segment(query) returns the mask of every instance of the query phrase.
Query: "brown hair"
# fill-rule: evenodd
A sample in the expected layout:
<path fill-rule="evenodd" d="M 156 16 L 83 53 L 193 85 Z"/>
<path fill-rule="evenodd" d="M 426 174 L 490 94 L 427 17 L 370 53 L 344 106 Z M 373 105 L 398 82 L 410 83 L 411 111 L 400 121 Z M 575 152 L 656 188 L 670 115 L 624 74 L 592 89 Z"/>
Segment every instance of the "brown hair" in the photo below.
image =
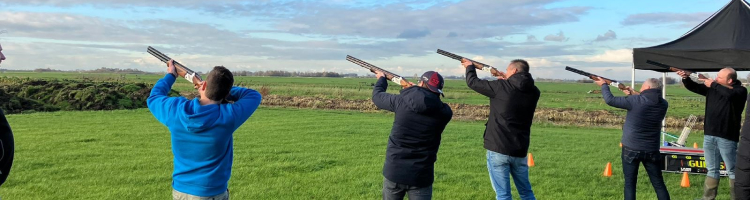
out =
<path fill-rule="evenodd" d="M 229 94 L 234 82 L 233 75 L 229 70 L 222 66 L 216 66 L 208 75 L 206 79 L 206 84 L 205 94 L 208 99 L 215 101 L 221 101 L 225 99 Z"/>

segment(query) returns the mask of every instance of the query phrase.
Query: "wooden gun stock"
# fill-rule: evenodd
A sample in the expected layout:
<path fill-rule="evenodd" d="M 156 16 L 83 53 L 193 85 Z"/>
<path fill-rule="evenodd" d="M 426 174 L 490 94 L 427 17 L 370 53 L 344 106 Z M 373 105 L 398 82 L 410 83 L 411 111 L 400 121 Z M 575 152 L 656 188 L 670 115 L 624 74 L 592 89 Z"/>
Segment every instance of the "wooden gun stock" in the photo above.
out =
<path fill-rule="evenodd" d="M 203 81 L 200 75 L 176 61 L 173 61 L 176 71 L 176 72 L 179 76 L 184 78 L 192 83 L 196 86 L 200 86 L 198 85 Z M 147 52 L 155 57 L 161 61 L 165 63 L 172 59 L 154 48 L 150 46 L 149 46 L 147 50 Z"/>
<path fill-rule="evenodd" d="M 375 74 L 377 70 L 383 72 L 387 79 L 400 85 L 404 88 L 408 87 L 413 86 L 413 84 L 405 79 L 401 76 L 383 69 L 366 62 L 349 55 L 347 55 L 346 60 L 347 60 L 369 70 Z"/>
<path fill-rule="evenodd" d="M 473 62 L 475 67 L 480 70 L 489 72 L 494 76 L 496 77 L 500 77 L 504 79 L 507 78 L 504 73 L 489 65 L 460 56 L 440 49 L 439 50 L 438 48 L 437 53 L 456 60 L 461 61 L 465 58 L 466 59 L 472 62 Z"/>
<path fill-rule="evenodd" d="M 631 88 L 629 88 L 623 84 L 618 82 L 618 81 L 606 78 L 593 74 L 577 69 L 567 66 L 566 66 L 565 70 L 582 75 L 588 77 L 593 80 L 598 80 L 597 76 L 598 77 L 604 80 L 606 84 L 616 87 L 621 90 L 628 90 L 633 94 L 640 94 Z"/>

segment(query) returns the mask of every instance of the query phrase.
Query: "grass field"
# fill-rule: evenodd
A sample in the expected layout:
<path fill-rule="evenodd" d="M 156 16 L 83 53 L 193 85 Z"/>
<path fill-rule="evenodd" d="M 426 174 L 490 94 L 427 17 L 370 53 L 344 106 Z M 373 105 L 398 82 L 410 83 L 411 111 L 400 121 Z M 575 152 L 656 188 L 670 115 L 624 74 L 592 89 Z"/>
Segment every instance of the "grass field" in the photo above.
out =
<path fill-rule="evenodd" d="M 311 96 L 335 99 L 367 99 L 371 97 L 372 88 L 371 84 L 375 83 L 375 78 L 310 78 L 288 77 L 236 77 L 235 83 L 256 89 L 265 86 L 269 88 L 271 94 L 286 96 Z M 537 85 L 541 91 L 541 98 L 538 104 L 539 108 L 570 108 L 582 110 L 609 110 L 624 114 L 623 110 L 612 108 L 604 103 L 600 94 L 586 94 L 590 90 L 596 90 L 600 88 L 594 84 L 538 82 Z M 22 77 L 88 80 L 154 83 L 163 76 L 154 74 L 140 75 L 100 74 L 70 73 L 5 72 L 0 75 L 8 77 Z M 704 115 L 704 105 L 706 99 L 687 90 L 680 84 L 667 86 L 667 100 L 671 103 L 668 112 L 668 116 L 677 117 L 686 117 L 691 114 L 698 115 Z M 445 95 L 444 101 L 449 103 L 478 104 L 488 104 L 487 98 L 469 89 L 463 80 L 446 80 L 444 91 Z M 188 81 L 178 80 L 175 84 L 174 89 L 180 91 L 191 91 L 192 87 Z M 399 87 L 392 82 L 389 93 L 398 93 Z M 612 89 L 615 95 L 622 96 L 623 94 L 615 89 Z"/>
<path fill-rule="evenodd" d="M 9 115 L 8 119 L 13 128 L 16 141 L 15 161 L 9 179 L 0 190 L 2 199 L 170 199 L 172 159 L 168 129 L 156 121 L 146 109 L 134 110 L 37 113 Z M 348 111 L 301 110 L 262 107 L 234 135 L 235 141 L 233 173 L 229 184 L 232 199 L 379 199 L 382 185 L 382 167 L 387 140 L 393 118 L 391 113 L 363 113 Z M 622 199 L 623 181 L 621 171 L 619 142 L 621 134 L 619 129 L 583 128 L 537 124 L 532 127 L 531 148 L 537 166 L 530 169 L 531 182 L 538 199 Z M 482 146 L 483 122 L 466 122 L 454 121 L 449 124 L 444 133 L 436 167 L 434 199 L 491 199 L 494 195 L 486 170 L 485 151 Z M 666 184 L 673 199 L 693 199 L 701 194 L 700 186 L 704 176 L 691 175 L 692 188 L 680 188 L 680 175 L 665 173 Z M 655 199 L 655 194 L 642 168 L 638 180 L 638 199 Z M 613 177 L 605 178 L 601 174 L 607 161 L 613 163 Z M 728 199 L 726 178 L 722 183 L 719 199 Z M 703 139 L 695 135 L 689 138 L 689 143 Z"/>

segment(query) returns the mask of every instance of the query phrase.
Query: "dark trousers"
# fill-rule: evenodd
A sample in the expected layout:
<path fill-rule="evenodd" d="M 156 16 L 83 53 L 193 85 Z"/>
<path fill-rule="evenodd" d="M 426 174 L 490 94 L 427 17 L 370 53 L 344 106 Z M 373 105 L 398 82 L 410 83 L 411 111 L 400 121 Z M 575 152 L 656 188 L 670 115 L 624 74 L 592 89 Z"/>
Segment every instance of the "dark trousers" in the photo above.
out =
<path fill-rule="evenodd" d="M 662 172 L 659 165 L 663 165 L 663 159 L 658 151 L 635 151 L 623 146 L 622 151 L 622 156 L 623 173 L 625 181 L 624 190 L 624 200 L 636 200 L 636 186 L 639 167 L 640 163 L 642 163 L 647 173 L 659 200 L 670 200 L 669 194 L 663 180 Z"/>
<path fill-rule="evenodd" d="M 2 110 L 0 110 L 0 186 L 5 182 L 10 172 L 13 160 L 14 154 L 14 141 L 13 134 L 9 125 Z"/>
<path fill-rule="evenodd" d="M 432 193 L 432 185 L 423 187 L 419 187 L 400 184 L 396 183 L 384 178 L 383 191 L 382 190 L 383 196 L 383 200 L 403 200 L 407 193 L 410 200 L 427 200 L 431 199 Z"/>
<path fill-rule="evenodd" d="M 734 191 L 735 189 L 735 198 L 738 200 L 750 200 L 750 157 L 748 157 L 738 153 L 736 157 L 735 176 L 736 177 L 735 182 Z M 740 146 L 740 151 L 745 150 L 741 147 L 746 146 L 750 146 L 750 143 L 741 143 Z"/>

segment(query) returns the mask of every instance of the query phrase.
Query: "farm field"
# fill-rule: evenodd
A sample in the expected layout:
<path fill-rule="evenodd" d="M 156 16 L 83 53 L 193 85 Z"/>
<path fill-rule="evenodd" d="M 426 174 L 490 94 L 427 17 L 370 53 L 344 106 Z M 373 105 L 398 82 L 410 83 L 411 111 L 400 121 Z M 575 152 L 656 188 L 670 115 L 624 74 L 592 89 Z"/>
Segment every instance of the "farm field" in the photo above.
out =
<path fill-rule="evenodd" d="M 334 99 L 362 100 L 371 98 L 371 84 L 375 83 L 375 78 L 310 78 L 288 77 L 243 77 L 237 76 L 234 84 L 257 89 L 264 86 L 270 89 L 270 94 L 284 96 L 319 97 L 317 98 Z M 588 94 L 589 90 L 599 90 L 599 87 L 592 83 L 574 83 L 536 82 L 542 93 L 538 108 L 569 108 L 577 110 L 592 111 L 604 110 L 624 114 L 622 110 L 613 108 L 605 104 L 601 98 L 601 94 Z M 149 74 L 143 75 L 99 74 L 44 72 L 46 73 L 26 72 L 4 72 L 0 77 L 10 77 L 83 80 L 104 81 L 155 83 L 163 75 Z M 691 114 L 702 116 L 704 111 L 705 98 L 688 91 L 680 84 L 667 86 L 667 99 L 670 104 L 667 116 L 681 118 L 685 118 Z M 477 105 L 484 105 L 488 104 L 487 98 L 469 89 L 463 80 L 446 80 L 444 91 L 445 95 L 444 102 Z M 193 91 L 192 86 L 188 81 L 178 80 L 175 84 L 173 89 L 180 91 Z M 389 88 L 389 93 L 397 93 L 400 88 L 394 82 Z M 619 96 L 624 95 L 616 89 L 612 89 L 615 94 Z"/>
<path fill-rule="evenodd" d="M 107 111 L 70 111 L 8 115 L 16 138 L 16 159 L 9 180 L 0 190 L 3 199 L 167 199 L 171 194 L 170 185 L 172 165 L 169 131 L 152 117 L 147 109 Z M 387 140 L 393 115 L 385 112 L 365 113 L 350 111 L 274 108 L 262 106 L 234 135 L 235 153 L 232 176 L 229 185 L 232 199 L 379 199 L 382 185 L 382 167 Z M 538 199 L 621 199 L 623 183 L 621 171 L 619 142 L 621 130 L 590 127 L 567 127 L 536 123 L 532 128 L 530 152 L 534 155 L 536 166 L 530 169 L 531 180 Z M 483 121 L 451 121 L 444 133 L 436 167 L 434 199 L 490 199 L 494 194 L 489 183 L 482 140 Z M 693 199 L 701 194 L 700 186 L 704 176 L 691 175 L 692 188 L 679 188 L 681 175 L 665 173 L 665 180 L 673 199 Z M 638 199 L 654 199 L 655 195 L 645 172 L 641 168 L 638 181 Z M 613 177 L 605 178 L 601 174 L 607 161 L 613 163 Z M 726 183 L 723 179 L 719 198 L 727 199 Z M 690 135 L 689 143 L 702 141 L 701 135 Z"/>

